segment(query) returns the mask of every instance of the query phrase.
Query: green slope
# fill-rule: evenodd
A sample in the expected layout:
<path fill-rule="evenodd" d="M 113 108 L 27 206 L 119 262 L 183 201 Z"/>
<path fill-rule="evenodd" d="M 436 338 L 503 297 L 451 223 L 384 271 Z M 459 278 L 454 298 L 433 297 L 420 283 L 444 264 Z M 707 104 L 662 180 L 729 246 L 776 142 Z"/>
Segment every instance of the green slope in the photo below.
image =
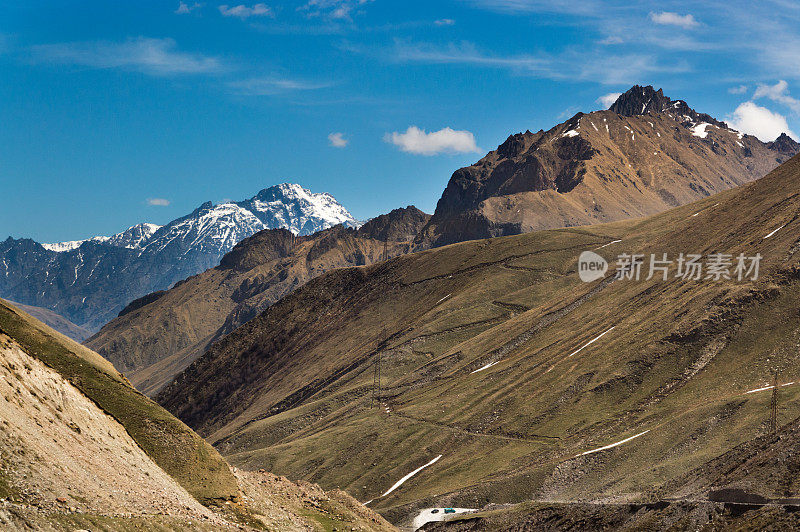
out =
<path fill-rule="evenodd" d="M 198 500 L 205 504 L 238 498 L 237 483 L 227 464 L 216 450 L 185 425 L 157 404 L 132 388 L 127 381 L 111 364 L 95 353 L 47 327 L 4 301 L 0 299 L 0 331 L 8 335 L 23 347 L 25 351 L 56 371 L 125 427 L 127 431 L 144 451 L 165 471 Z"/>
<path fill-rule="evenodd" d="M 635 499 L 767 430 L 770 393 L 744 393 L 764 385 L 777 367 L 787 382 L 800 379 L 796 356 L 800 332 L 800 255 L 800 158 L 796 157 L 757 182 L 645 219 L 463 243 L 399 258 L 378 266 L 333 272 L 311 282 L 213 346 L 158 397 L 160 402 L 210 439 L 235 464 L 248 468 L 260 467 L 347 490 L 398 522 L 421 506 L 450 504 L 465 507 L 530 499 Z M 757 282 L 660 280 L 581 283 L 576 272 L 577 255 L 589 248 L 612 259 L 619 253 L 699 253 L 762 254 L 761 277 Z M 781 389 L 780 421 L 800 415 L 800 385 Z M 370 405 L 375 353 L 381 353 L 385 397 L 380 407 Z M 386 497 L 380 495 L 399 479 L 440 454 L 444 456 Z M 578 454 L 640 435 L 613 449 L 582 456 Z M 602 338 L 577 351 L 605 331 Z"/>

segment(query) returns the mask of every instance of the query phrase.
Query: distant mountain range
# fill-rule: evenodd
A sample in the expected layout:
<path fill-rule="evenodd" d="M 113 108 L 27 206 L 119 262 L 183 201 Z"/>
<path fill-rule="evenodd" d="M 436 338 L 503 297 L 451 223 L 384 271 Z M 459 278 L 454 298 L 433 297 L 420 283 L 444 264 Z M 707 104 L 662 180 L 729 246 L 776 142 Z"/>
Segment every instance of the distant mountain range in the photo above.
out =
<path fill-rule="evenodd" d="M 162 226 L 146 223 L 138 224 L 116 235 L 66 242 L 40 244 L 30 239 L 8 239 L 0 244 L 0 296 L 28 305 L 48 309 L 93 332 L 114 317 L 129 302 L 154 291 L 166 289 L 175 283 L 219 264 L 220 259 L 240 241 L 264 229 L 285 228 L 295 234 L 307 235 L 338 224 L 357 228 L 359 222 L 328 193 L 312 193 L 299 185 L 284 183 L 263 190 L 253 197 L 243 201 L 214 204 L 206 202 L 189 214 Z"/>
<path fill-rule="evenodd" d="M 578 114 L 548 130 L 515 134 L 475 164 L 454 172 L 428 225 L 417 239 L 417 248 L 429 248 L 472 239 L 524 233 L 534 230 L 592 224 L 654 214 L 760 178 L 800 151 L 800 145 L 784 134 L 773 142 L 765 143 L 753 136 L 740 133 L 707 114 L 695 111 L 684 100 L 673 100 L 651 86 L 636 85 L 621 95 L 608 110 Z"/>

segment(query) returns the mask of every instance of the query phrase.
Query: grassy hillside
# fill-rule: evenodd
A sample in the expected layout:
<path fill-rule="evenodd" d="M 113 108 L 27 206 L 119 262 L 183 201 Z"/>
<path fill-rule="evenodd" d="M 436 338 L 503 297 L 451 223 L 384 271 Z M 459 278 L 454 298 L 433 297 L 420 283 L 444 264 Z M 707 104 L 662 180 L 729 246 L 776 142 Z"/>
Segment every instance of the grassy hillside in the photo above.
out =
<path fill-rule="evenodd" d="M 344 488 L 399 523 L 420 507 L 436 505 L 471 507 L 526 500 L 626 500 L 648 496 L 657 487 L 768 430 L 770 392 L 746 392 L 765 386 L 777 368 L 785 382 L 797 380 L 800 265 L 800 158 L 796 157 L 757 182 L 645 219 L 463 243 L 394 259 L 384 264 L 329 273 L 301 288 L 214 345 L 159 396 L 159 402 L 210 439 L 230 461 L 244 468 L 264 467 L 282 474 Z M 655 279 L 635 281 L 606 279 L 583 284 L 576 274 L 577 257 L 583 250 L 594 250 L 612 261 L 621 252 L 677 258 L 680 253 L 762 255 L 758 281 Z M 779 419 L 782 424 L 800 414 L 800 386 L 781 387 Z M 384 394 L 380 405 L 370 405 L 374 361 L 381 352 Z M 443 457 L 384 497 L 389 486 L 439 455 Z M 634 438 L 618 446 L 590 454 L 582 453 Z"/>
<path fill-rule="evenodd" d="M 374 218 L 357 230 L 339 226 L 304 237 L 294 237 L 289 231 L 281 229 L 263 231 L 241 242 L 224 258 L 219 266 L 185 280 L 166 292 L 153 294 L 133 303 L 85 343 L 124 371 L 136 388 L 151 396 L 184 369 L 215 340 L 234 330 L 291 291 L 323 273 L 337 268 L 368 264 L 382 260 L 385 242 L 387 255 L 394 256 L 408 252 L 411 240 L 430 217 L 412 206 Z"/>
<path fill-rule="evenodd" d="M 132 388 L 122 375 L 107 361 L 95 353 L 45 326 L 0 299 L 0 331 L 14 340 L 29 354 L 53 369 L 122 425 L 149 457 L 198 500 L 205 503 L 235 499 L 239 496 L 237 483 L 227 464 L 213 448 L 195 433 L 154 402 Z"/>
<path fill-rule="evenodd" d="M 87 330 L 71 322 L 65 318 L 45 308 L 25 305 L 12 301 L 8 301 L 19 309 L 45 324 L 49 327 L 80 343 L 90 337 L 91 333 Z"/>

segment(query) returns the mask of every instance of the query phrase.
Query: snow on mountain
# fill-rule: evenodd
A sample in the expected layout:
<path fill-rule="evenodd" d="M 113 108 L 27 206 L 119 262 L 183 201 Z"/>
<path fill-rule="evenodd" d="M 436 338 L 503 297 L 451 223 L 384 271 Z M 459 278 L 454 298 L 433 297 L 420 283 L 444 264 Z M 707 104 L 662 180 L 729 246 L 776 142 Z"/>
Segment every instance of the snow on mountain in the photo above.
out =
<path fill-rule="evenodd" d="M 49 309 L 90 330 L 95 330 L 115 316 L 128 302 L 155 291 L 167 289 L 175 283 L 213 267 L 240 241 L 264 229 L 285 228 L 297 234 L 306 235 L 340 224 L 356 227 L 360 225 L 330 194 L 312 192 L 298 185 L 285 183 L 262 190 L 249 200 L 216 204 L 206 202 L 192 212 L 163 226 L 143 222 L 112 236 L 99 236 L 88 239 L 39 245 L 30 239 L 9 239 L 0 243 L 0 296 L 26 304 Z"/>
<path fill-rule="evenodd" d="M 109 238 L 106 242 L 111 245 L 133 249 L 141 249 L 146 242 L 151 238 L 156 231 L 163 226 L 150 223 L 141 223 L 131 227 L 128 229 Z"/>
<path fill-rule="evenodd" d="M 89 241 L 133 249 L 161 251 L 171 244 L 181 244 L 186 250 L 195 248 L 214 253 L 225 253 L 240 241 L 264 229 L 285 228 L 298 235 L 307 235 L 340 224 L 358 228 L 361 224 L 329 193 L 314 193 L 297 184 L 284 183 L 262 190 L 252 198 L 238 202 L 227 202 L 216 205 L 206 202 L 190 214 L 164 226 L 148 223 L 141 223 L 111 237 L 99 236 L 82 240 L 42 244 L 48 250 L 58 252 L 70 251 L 78 248 L 85 242 Z"/>
<path fill-rule="evenodd" d="M 206 202 L 189 215 L 171 222 L 155 233 L 144 247 L 144 253 L 157 253 L 169 248 L 179 249 L 182 254 L 193 252 L 223 254 L 233 248 L 236 243 L 267 227 L 250 211 L 234 203 L 223 203 L 215 206 L 210 202 Z"/>
<path fill-rule="evenodd" d="M 87 239 L 54 243 L 45 243 L 41 244 L 45 249 L 56 252 L 65 252 L 74 250 L 80 247 L 85 242 L 91 240 L 101 242 L 107 240 L 109 237 L 94 237 L 91 239 Z"/>
<path fill-rule="evenodd" d="M 78 248 L 85 242 L 90 241 L 100 243 L 105 243 L 117 247 L 123 247 L 131 249 L 139 249 L 161 226 L 149 223 L 140 223 L 110 237 L 106 236 L 97 236 L 87 239 L 54 243 L 48 243 L 40 244 L 46 249 L 57 252 L 64 252 L 73 250 Z"/>
<path fill-rule="evenodd" d="M 178 246 L 185 253 L 198 251 L 221 255 L 231 250 L 238 242 L 264 229 L 286 228 L 296 234 L 307 235 L 340 224 L 356 227 L 360 225 L 345 208 L 328 193 L 314 193 L 296 184 L 285 183 L 262 190 L 254 197 L 243 201 L 221 203 L 216 205 L 206 202 L 189 215 L 174 221 L 155 232 L 143 247 L 144 252 L 160 251 L 170 246 Z"/>
<path fill-rule="evenodd" d="M 314 193 L 296 184 L 283 183 L 263 190 L 254 197 L 238 204 L 254 213 L 268 228 L 274 228 L 283 227 L 296 234 L 306 235 L 339 224 L 356 227 L 360 225 L 344 207 L 336 201 L 334 197 L 327 193 Z"/>

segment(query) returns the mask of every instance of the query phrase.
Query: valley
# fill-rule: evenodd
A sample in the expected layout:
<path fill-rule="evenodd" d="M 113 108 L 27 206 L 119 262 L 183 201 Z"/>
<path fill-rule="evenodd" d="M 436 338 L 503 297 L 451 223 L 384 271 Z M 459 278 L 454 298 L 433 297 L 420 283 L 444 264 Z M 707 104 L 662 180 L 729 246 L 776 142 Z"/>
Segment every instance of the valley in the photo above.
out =
<path fill-rule="evenodd" d="M 798 297 L 800 290 L 800 195 L 800 146 L 786 135 L 766 144 L 649 87 L 635 85 L 606 110 L 579 114 L 547 131 L 515 134 L 476 163 L 454 172 L 432 216 L 410 205 L 359 223 L 333 197 L 286 184 L 263 190 L 251 200 L 205 205 L 168 225 L 141 224 L 117 235 L 54 244 L 8 239 L 1 248 L 6 281 L 0 290 L 28 303 L 0 302 L 0 423 L 8 429 L 0 435 L 0 524 L 13 528 L 219 530 L 488 530 L 735 527 L 748 521 L 796 526 L 795 435 L 800 417 Z M 579 273 L 586 252 L 608 267 L 586 283 Z"/>
<path fill-rule="evenodd" d="M 746 393 L 764 386 L 776 368 L 791 382 L 798 333 L 791 317 L 796 311 L 796 236 L 792 229 L 800 208 L 795 191 L 800 174 L 800 159 L 794 158 L 762 180 L 650 218 L 469 242 L 399 257 L 378 265 L 336 271 L 313 280 L 215 344 L 157 396 L 158 401 L 212 442 L 230 462 L 247 469 L 262 468 L 328 485 L 341 486 L 398 524 L 421 508 L 437 506 L 472 508 L 531 500 L 595 500 L 631 502 L 654 496 L 654 489 L 734 447 L 767 433 L 770 394 Z M 588 248 L 599 253 L 708 253 L 761 254 L 761 277 L 756 281 L 693 282 L 681 279 L 581 283 L 576 274 L 577 255 Z M 781 389 L 781 425 L 797 417 L 797 387 Z M 373 365 L 380 354 L 382 377 L 380 407 L 373 404 Z M 753 483 L 746 488 L 768 498 L 783 497 L 783 487 Z M 382 497 L 395 482 L 441 455 L 437 460 Z"/>

